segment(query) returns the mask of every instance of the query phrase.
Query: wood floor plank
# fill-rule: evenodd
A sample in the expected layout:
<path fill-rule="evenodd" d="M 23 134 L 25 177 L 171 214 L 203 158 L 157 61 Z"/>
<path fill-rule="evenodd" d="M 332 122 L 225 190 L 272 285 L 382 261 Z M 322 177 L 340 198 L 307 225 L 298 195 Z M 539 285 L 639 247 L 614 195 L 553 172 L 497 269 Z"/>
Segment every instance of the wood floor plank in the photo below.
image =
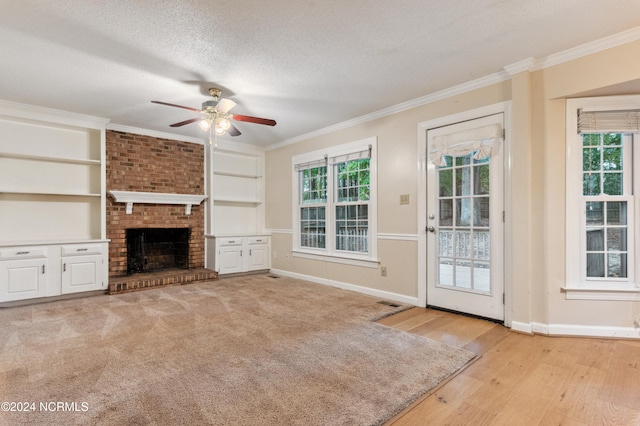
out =
<path fill-rule="evenodd" d="M 500 325 L 496 325 L 463 346 L 462 347 L 479 355 L 484 354 L 488 350 L 496 345 L 507 337 L 511 333 L 508 329 Z"/>
<path fill-rule="evenodd" d="M 571 426 L 594 425 L 640 425 L 640 341 L 630 340 L 565 337 L 551 337 L 515 333 L 502 326 L 455 314 L 415 307 L 396 323 L 405 330 L 422 336 L 471 350 L 481 357 L 430 395 L 424 398 L 392 422 L 393 426 L 437 425 L 560 425 Z"/>
<path fill-rule="evenodd" d="M 406 331 L 420 325 L 431 321 L 439 317 L 437 311 L 433 311 L 431 310 L 427 311 L 423 309 L 413 308 L 412 309 L 406 310 L 395 315 L 389 316 L 378 321 L 378 323 L 401 330 Z"/>

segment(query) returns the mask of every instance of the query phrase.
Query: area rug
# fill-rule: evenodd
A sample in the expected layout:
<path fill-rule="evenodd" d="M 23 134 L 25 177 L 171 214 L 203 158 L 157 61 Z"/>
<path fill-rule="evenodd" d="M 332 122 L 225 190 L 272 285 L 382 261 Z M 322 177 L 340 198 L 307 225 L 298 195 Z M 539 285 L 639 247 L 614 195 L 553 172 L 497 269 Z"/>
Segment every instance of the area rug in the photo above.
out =
<path fill-rule="evenodd" d="M 474 358 L 474 354 L 372 322 L 407 307 L 382 304 L 377 298 L 317 284 L 266 275 L 255 275 L 111 296 L 101 296 L 0 309 L 0 424 L 193 425 L 376 425 L 384 423 Z"/>

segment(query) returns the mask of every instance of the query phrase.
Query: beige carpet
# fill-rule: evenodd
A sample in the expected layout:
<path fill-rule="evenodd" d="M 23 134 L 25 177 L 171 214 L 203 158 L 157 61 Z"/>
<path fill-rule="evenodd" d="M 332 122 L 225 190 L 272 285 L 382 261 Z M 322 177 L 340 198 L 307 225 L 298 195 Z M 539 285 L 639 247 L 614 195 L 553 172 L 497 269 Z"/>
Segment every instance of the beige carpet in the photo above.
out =
<path fill-rule="evenodd" d="M 28 412 L 0 412 L 0 424 L 235 425 L 380 425 L 471 360 L 474 354 L 371 322 L 401 309 L 379 304 L 377 298 L 291 279 L 256 275 L 110 296 L 101 296 L 0 309 L 0 401 L 16 402 L 10 407 Z"/>

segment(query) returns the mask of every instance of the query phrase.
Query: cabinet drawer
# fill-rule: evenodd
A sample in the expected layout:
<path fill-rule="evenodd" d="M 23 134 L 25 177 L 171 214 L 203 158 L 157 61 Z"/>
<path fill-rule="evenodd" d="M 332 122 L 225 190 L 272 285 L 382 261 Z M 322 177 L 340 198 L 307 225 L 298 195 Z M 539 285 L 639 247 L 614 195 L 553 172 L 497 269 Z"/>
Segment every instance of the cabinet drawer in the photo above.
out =
<path fill-rule="evenodd" d="M 220 246 L 238 246 L 242 245 L 243 239 L 240 237 L 234 237 L 230 238 L 218 238 L 216 243 Z"/>
<path fill-rule="evenodd" d="M 248 244 L 252 244 L 250 245 L 257 244 L 268 244 L 269 242 L 269 237 L 265 236 L 260 236 L 262 237 L 249 237 L 248 240 Z"/>
<path fill-rule="evenodd" d="M 13 248 L 0 249 L 0 259 L 3 260 L 29 259 L 38 258 L 43 258 L 47 257 L 47 247 L 13 247 Z"/>
<path fill-rule="evenodd" d="M 98 244 L 83 244 L 79 245 L 69 245 L 61 247 L 61 256 L 77 256 L 102 254 L 102 245 Z"/>

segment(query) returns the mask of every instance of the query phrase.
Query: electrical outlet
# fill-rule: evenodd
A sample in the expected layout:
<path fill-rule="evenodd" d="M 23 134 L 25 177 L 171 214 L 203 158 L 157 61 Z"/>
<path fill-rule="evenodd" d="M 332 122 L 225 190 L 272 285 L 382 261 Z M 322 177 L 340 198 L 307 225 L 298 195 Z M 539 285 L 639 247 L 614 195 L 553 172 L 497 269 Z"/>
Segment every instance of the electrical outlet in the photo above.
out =
<path fill-rule="evenodd" d="M 410 202 L 410 195 L 408 194 L 401 194 L 400 197 L 400 205 L 408 205 Z"/>
<path fill-rule="evenodd" d="M 386 277 L 387 275 L 387 267 L 385 266 L 381 266 L 381 276 Z"/>
<path fill-rule="evenodd" d="M 275 249 L 272 253 L 272 258 L 276 259 L 278 255 L 277 251 Z"/>

